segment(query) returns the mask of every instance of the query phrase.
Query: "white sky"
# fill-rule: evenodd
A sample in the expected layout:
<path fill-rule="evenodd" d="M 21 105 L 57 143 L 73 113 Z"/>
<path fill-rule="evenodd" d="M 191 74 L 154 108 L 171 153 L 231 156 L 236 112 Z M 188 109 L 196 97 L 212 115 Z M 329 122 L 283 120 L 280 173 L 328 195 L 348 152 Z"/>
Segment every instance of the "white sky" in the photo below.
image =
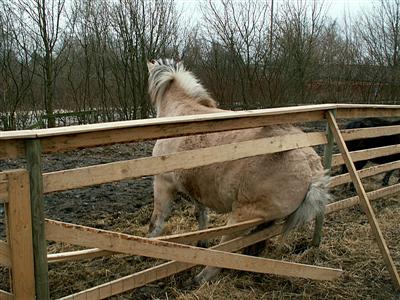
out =
<path fill-rule="evenodd" d="M 374 4 L 378 4 L 379 0 L 322 0 L 327 8 L 328 8 L 327 15 L 333 19 L 337 19 L 340 23 L 343 19 L 345 14 L 350 17 L 355 18 L 364 10 L 368 11 L 372 9 Z M 179 8 L 183 9 L 184 14 L 190 17 L 193 21 L 200 18 L 201 14 L 199 7 L 199 3 L 203 0 L 176 0 L 178 7 Z M 276 0 L 276 4 L 277 3 L 287 0 Z M 288 0 L 291 1 L 298 1 L 296 0 Z M 305 0 L 308 1 L 314 1 L 312 0 Z"/>
<path fill-rule="evenodd" d="M 345 13 L 351 17 L 357 17 L 358 14 L 364 10 L 367 11 L 371 10 L 378 2 L 377 0 L 327 0 L 326 3 L 328 6 L 328 14 L 330 17 L 338 19 L 339 21 L 342 20 Z"/>

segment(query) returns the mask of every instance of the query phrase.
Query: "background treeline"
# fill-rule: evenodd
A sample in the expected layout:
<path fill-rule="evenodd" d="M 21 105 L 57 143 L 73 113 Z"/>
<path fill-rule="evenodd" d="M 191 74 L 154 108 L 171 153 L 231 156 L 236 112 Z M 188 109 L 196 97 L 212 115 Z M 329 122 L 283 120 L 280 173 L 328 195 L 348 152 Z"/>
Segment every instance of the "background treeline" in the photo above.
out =
<path fill-rule="evenodd" d="M 400 0 L 382 0 L 372 9 L 352 18 L 344 16 L 340 23 L 327 17 L 327 3 L 312 0 L 280 1 L 234 0 L 200 1 L 199 11 L 182 11 L 181 5 L 173 0 L 148 1 L 144 0 L 0 0 L 0 129 L 8 130 L 17 128 L 50 127 L 73 123 L 84 123 L 145 118 L 153 114 L 147 96 L 147 59 L 166 57 L 181 59 L 202 81 L 223 108 L 241 109 L 328 102 L 395 103 L 400 99 Z"/>

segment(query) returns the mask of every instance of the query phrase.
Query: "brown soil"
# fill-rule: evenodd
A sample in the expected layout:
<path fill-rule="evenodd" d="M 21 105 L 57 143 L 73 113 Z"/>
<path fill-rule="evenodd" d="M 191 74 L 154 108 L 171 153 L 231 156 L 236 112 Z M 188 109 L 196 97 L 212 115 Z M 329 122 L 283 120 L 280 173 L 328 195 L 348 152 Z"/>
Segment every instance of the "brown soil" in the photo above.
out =
<path fill-rule="evenodd" d="M 227 270 L 223 271 L 214 283 L 197 286 L 192 283 L 192 278 L 201 269 L 199 267 L 118 296 L 111 299 L 318 299 L 400 299 L 400 294 L 394 290 L 389 276 L 372 235 L 365 215 L 357 208 L 332 214 L 326 218 L 323 242 L 319 249 L 308 248 L 312 233 L 311 225 L 290 234 L 285 239 L 277 238 L 271 240 L 261 256 L 309 264 L 339 268 L 344 269 L 344 274 L 339 280 L 332 282 L 323 282 Z M 104 229 L 145 236 L 152 208 L 152 180 L 150 176 L 139 180 L 131 180 L 65 192 L 45 195 L 45 213 L 48 218 Z M 113 256 L 77 262 L 52 264 L 49 267 L 51 298 L 58 298 L 147 268 L 161 262 L 151 259 L 136 257 Z M 139 143 L 76 151 L 65 154 L 46 155 L 42 158 L 45 172 L 136 158 L 151 155 L 152 142 Z M 400 269 L 400 239 L 399 228 L 400 212 L 399 195 L 374 201 L 374 208 L 397 267 Z M 196 228 L 192 205 L 181 196 L 173 206 L 173 214 L 167 226 L 166 233 L 190 231 Z M 19 168 L 25 166 L 25 161 L 21 159 L 10 161 L 0 161 L 0 170 Z M 80 248 L 71 245 L 56 243 L 49 243 L 49 252 L 67 251 Z M 10 290 L 7 270 L 2 268 L 0 275 L 0 289 Z M 382 175 L 366 180 L 366 185 L 370 190 L 380 188 Z M 214 226 L 223 224 L 226 217 L 211 213 L 211 222 Z M 352 193 L 342 188 L 334 191 L 337 199 L 348 197 Z M 0 238 L 5 239 L 4 214 L 0 209 Z"/>

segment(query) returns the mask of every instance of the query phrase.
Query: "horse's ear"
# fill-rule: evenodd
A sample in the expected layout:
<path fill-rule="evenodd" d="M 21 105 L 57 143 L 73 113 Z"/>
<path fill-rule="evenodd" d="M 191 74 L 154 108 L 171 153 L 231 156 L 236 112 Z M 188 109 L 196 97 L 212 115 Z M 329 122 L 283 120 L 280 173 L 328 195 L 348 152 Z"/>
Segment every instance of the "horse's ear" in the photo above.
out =
<path fill-rule="evenodd" d="M 154 69 L 155 65 L 155 60 L 150 60 L 152 61 L 147 61 L 147 63 L 148 71 L 150 72 Z"/>
<path fill-rule="evenodd" d="M 210 98 L 205 98 L 198 100 L 198 103 L 202 105 L 207 107 L 216 108 L 217 106 L 217 105 L 216 101 Z"/>

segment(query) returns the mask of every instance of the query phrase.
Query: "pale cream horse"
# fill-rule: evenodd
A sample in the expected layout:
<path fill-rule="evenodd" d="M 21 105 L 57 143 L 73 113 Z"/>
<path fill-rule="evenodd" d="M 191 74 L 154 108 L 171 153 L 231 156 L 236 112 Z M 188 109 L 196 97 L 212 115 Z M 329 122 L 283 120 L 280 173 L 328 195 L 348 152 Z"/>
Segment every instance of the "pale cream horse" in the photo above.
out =
<path fill-rule="evenodd" d="M 221 213 L 230 213 L 228 224 L 230 224 L 261 217 L 267 222 L 285 219 L 287 230 L 309 221 L 324 210 L 325 204 L 329 201 L 328 183 L 329 179 L 324 173 L 320 158 L 311 147 L 300 149 L 242 159 L 208 166 L 162 174 L 154 177 L 154 208 L 149 227 L 150 237 L 155 237 L 162 233 L 166 219 L 169 215 L 171 202 L 178 192 L 186 194 L 198 204 L 197 217 L 200 228 L 205 228 L 207 220 L 204 206 Z M 166 59 L 148 62 L 149 76 L 149 91 L 152 103 L 157 111 L 157 117 L 163 117 L 214 113 L 224 111 L 217 108 L 215 102 L 191 72 L 186 70 L 181 62 Z M 153 150 L 153 156 L 163 155 L 198 148 L 268 137 L 299 133 L 302 131 L 290 125 L 272 125 L 259 128 L 214 133 L 158 140 Z M 207 267 L 195 277 L 197 282 L 208 281 L 218 273 L 219 268 Z M 235 236 L 223 236 L 222 242 L 231 239 Z"/>

